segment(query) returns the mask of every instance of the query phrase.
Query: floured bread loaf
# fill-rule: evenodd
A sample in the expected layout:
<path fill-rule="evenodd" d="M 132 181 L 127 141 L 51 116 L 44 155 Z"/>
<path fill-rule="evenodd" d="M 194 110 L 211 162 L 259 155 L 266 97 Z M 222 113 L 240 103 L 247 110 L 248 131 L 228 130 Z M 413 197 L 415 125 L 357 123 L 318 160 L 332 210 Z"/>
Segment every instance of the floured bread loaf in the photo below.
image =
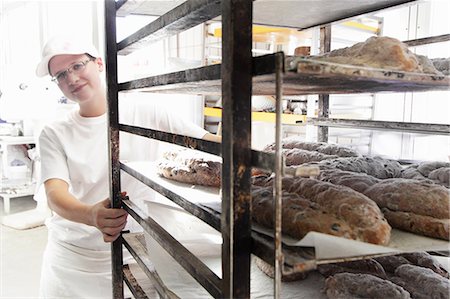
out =
<path fill-rule="evenodd" d="M 430 172 L 428 178 L 433 181 L 444 186 L 448 188 L 450 188 L 450 167 L 443 167 L 438 169 L 437 169 Z"/>
<path fill-rule="evenodd" d="M 402 169 L 400 164 L 397 161 L 384 159 L 380 157 L 352 157 L 348 158 L 340 158 L 332 160 L 326 160 L 318 162 L 313 162 L 306 165 L 317 165 L 321 170 L 332 169 L 338 169 L 358 173 L 365 173 L 369 175 L 373 176 L 379 179 L 383 179 L 400 177 Z"/>
<path fill-rule="evenodd" d="M 283 218 L 291 222 L 301 220 L 301 223 L 307 223 L 311 226 L 316 226 L 324 225 L 330 233 L 336 235 L 340 234 L 344 237 L 370 243 L 379 244 L 387 244 L 389 241 L 391 228 L 386 221 L 377 205 L 373 201 L 362 194 L 347 187 L 319 181 L 314 179 L 300 178 L 283 178 L 283 190 L 288 193 L 295 194 L 311 203 L 308 207 L 306 203 L 299 203 L 295 205 L 287 203 L 287 200 L 283 199 L 283 204 L 293 216 L 288 216 L 284 217 L 284 208 L 283 211 Z M 271 196 L 272 178 L 267 178 L 259 177 L 253 181 L 255 185 L 259 185 L 264 187 L 268 187 L 267 196 Z M 303 218 L 314 212 L 318 214 L 316 218 L 308 221 Z M 272 221 L 273 215 L 271 211 L 266 217 L 267 221 Z M 265 209 L 269 209 L 272 205 L 272 200 L 267 198 L 268 203 Z M 305 206 L 312 211 L 305 214 Z"/>
<path fill-rule="evenodd" d="M 222 163 L 217 159 L 213 159 L 191 150 L 181 150 L 177 151 L 172 151 L 164 154 L 164 159 L 159 160 L 157 166 L 158 174 L 166 178 L 189 184 L 211 186 L 216 187 L 220 187 L 221 181 L 221 171 Z"/>
<path fill-rule="evenodd" d="M 326 277 L 334 275 L 338 273 L 352 273 L 369 274 L 385 279 L 387 278 L 385 271 L 380 263 L 374 259 L 366 259 L 360 260 L 347 262 L 326 264 L 318 265 L 317 269 L 319 273 Z"/>
<path fill-rule="evenodd" d="M 450 208 L 450 204 L 449 193 L 447 189 L 441 186 L 434 184 L 425 183 L 419 180 L 398 179 L 392 179 L 382 180 L 366 190 L 364 194 L 376 202 L 383 212 L 388 221 L 393 227 L 432 237 L 449 240 Z"/>
<path fill-rule="evenodd" d="M 354 190 L 358 192 L 363 193 L 370 187 L 379 182 L 381 180 L 369 175 L 362 173 L 358 173 L 336 169 L 325 169 L 327 170 L 322 170 L 317 178 L 319 180 L 332 183 L 337 185 L 341 185 L 349 187 Z"/>
<path fill-rule="evenodd" d="M 406 290 L 411 294 L 413 298 L 423 299 L 436 298 L 448 298 L 450 291 L 450 281 L 447 279 L 427 268 L 406 264 L 398 267 L 395 271 L 395 276 L 388 279 Z"/>
<path fill-rule="evenodd" d="M 431 270 L 439 275 L 448 279 L 449 278 L 449 274 L 441 264 L 432 256 L 426 252 L 414 252 L 410 253 L 404 253 L 399 256 L 403 257 L 409 261 L 414 265 L 430 269 Z"/>
<path fill-rule="evenodd" d="M 419 57 L 410 51 L 407 45 L 396 39 L 389 37 L 371 37 L 364 42 L 358 43 L 350 47 L 335 50 L 319 56 L 310 56 L 309 59 L 352 65 L 400 71 L 422 73 L 426 73 L 438 75 L 443 75 L 434 66 L 432 62 L 426 57 Z"/>
<path fill-rule="evenodd" d="M 402 170 L 401 177 L 409 179 L 416 179 L 421 180 L 425 182 L 438 184 L 448 188 L 450 188 L 450 163 L 446 162 L 436 161 L 428 161 L 418 164 L 414 164 L 409 166 Z"/>
<path fill-rule="evenodd" d="M 286 166 L 300 165 L 306 163 L 317 161 L 319 161 L 338 158 L 338 156 L 334 155 L 329 155 L 314 151 L 309 151 L 296 148 L 292 148 L 294 149 L 285 149 L 283 150 L 283 154 L 285 157 L 285 162 Z"/>
<path fill-rule="evenodd" d="M 325 282 L 325 291 L 328 298 L 333 299 L 365 298 L 376 299 L 386 298 L 395 299 L 410 299 L 411 297 L 407 291 L 401 287 L 389 281 L 370 274 L 337 273 L 339 274 L 328 277 Z"/>
<path fill-rule="evenodd" d="M 322 154 L 329 155 L 334 155 L 340 157 L 356 157 L 361 155 L 358 152 L 350 148 L 335 144 L 330 144 L 319 142 L 310 142 L 298 140 L 297 138 L 287 138 L 282 141 L 282 149 L 299 149 L 309 151 L 314 151 Z M 275 151 L 275 144 L 272 144 L 265 147 L 263 151 Z"/>
<path fill-rule="evenodd" d="M 445 75 L 448 76 L 450 75 L 450 58 L 434 58 L 436 59 L 431 59 L 431 61 L 436 69 Z"/>
<path fill-rule="evenodd" d="M 386 272 L 390 275 L 394 275 L 395 271 L 399 266 L 407 264 L 410 265 L 415 265 L 421 267 L 427 268 L 445 278 L 449 279 L 449 274 L 435 258 L 426 252 L 413 252 L 411 253 L 406 253 L 398 255 L 378 257 L 374 259 L 380 263 Z"/>
<path fill-rule="evenodd" d="M 449 162 L 433 161 L 421 162 L 417 167 L 417 169 L 423 176 L 428 177 L 432 171 L 442 168 L 446 168 L 450 167 L 450 163 Z"/>

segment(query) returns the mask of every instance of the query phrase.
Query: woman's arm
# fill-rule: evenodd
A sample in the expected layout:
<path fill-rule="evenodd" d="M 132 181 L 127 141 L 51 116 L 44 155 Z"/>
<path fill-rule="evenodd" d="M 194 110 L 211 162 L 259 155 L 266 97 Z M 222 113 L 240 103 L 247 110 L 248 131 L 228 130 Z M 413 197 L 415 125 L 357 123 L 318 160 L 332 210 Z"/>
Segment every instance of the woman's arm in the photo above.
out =
<path fill-rule="evenodd" d="M 68 220 L 96 227 L 102 232 L 104 241 L 109 242 L 115 241 L 125 226 L 128 213 L 122 209 L 110 209 L 110 200 L 106 199 L 93 205 L 84 204 L 75 198 L 68 190 L 68 184 L 64 180 L 58 179 L 50 179 L 44 182 L 49 207 L 60 216 Z"/>

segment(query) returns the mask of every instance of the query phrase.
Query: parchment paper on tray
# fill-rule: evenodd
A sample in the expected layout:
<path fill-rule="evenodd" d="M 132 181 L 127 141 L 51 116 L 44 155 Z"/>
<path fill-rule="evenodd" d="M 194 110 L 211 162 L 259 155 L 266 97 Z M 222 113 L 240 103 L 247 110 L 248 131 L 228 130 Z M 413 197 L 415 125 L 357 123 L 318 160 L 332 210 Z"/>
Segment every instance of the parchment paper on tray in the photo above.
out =
<path fill-rule="evenodd" d="M 407 251 L 410 252 L 416 251 L 443 250 L 450 250 L 450 244 L 446 241 L 422 236 L 411 233 L 393 229 L 391 233 L 391 238 L 388 246 L 381 246 L 349 239 L 334 236 L 316 232 L 309 232 L 302 240 L 295 239 L 285 234 L 283 236 L 283 243 L 290 246 L 309 247 L 315 247 L 316 260 L 357 257 L 357 256 L 378 255 Z M 273 231 L 257 224 L 253 224 L 253 229 L 269 236 L 273 236 Z M 212 202 L 202 204 L 202 205 L 217 212 L 221 211 L 221 202 Z"/>

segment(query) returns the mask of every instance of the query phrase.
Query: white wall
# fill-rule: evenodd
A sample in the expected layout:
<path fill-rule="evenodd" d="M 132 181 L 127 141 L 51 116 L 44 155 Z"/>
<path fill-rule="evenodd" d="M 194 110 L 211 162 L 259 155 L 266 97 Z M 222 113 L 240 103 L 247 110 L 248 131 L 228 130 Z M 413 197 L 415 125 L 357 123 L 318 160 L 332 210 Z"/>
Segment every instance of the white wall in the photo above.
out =
<path fill-rule="evenodd" d="M 378 120 L 399 121 L 444 124 L 450 124 L 450 92 L 442 91 L 433 91 L 429 92 L 376 94 L 374 119 Z M 433 0 L 421 2 L 417 5 L 389 11 L 378 15 L 384 19 L 383 34 L 403 40 L 408 40 L 450 33 L 450 20 L 448 16 L 450 1 Z M 416 160 L 441 160 L 448 161 L 450 153 L 450 138 L 446 136 L 403 133 L 374 132 L 372 147 L 372 153 L 399 159 Z M 433 58 L 442 57 L 450 57 L 450 42 L 445 42 L 411 48 L 414 52 Z"/>

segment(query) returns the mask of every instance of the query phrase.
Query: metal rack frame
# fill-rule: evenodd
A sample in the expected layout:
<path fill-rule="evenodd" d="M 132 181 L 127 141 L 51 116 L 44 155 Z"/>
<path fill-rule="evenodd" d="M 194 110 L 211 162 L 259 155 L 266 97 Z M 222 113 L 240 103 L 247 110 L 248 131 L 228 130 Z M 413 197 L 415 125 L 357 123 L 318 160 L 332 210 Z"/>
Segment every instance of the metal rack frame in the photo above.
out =
<path fill-rule="evenodd" d="M 106 60 L 110 150 L 110 193 L 113 208 L 123 207 L 153 237 L 215 298 L 248 298 L 250 294 L 250 257 L 252 253 L 275 266 L 275 297 L 279 298 L 281 275 L 285 271 L 302 271 L 314 269 L 316 265 L 310 249 L 301 250 L 287 246 L 281 247 L 281 220 L 280 206 L 281 182 L 276 184 L 274 191 L 278 198 L 275 237 L 271 238 L 252 230 L 250 218 L 251 197 L 250 190 L 250 171 L 253 166 L 275 172 L 280 180 L 283 169 L 280 147 L 280 132 L 277 133 L 277 153 L 272 154 L 251 150 L 251 95 L 264 83 L 263 92 L 275 93 L 280 100 L 282 92 L 297 92 L 296 85 L 318 84 L 317 91 L 332 81 L 338 86 L 343 79 L 324 79 L 285 72 L 285 56 L 281 53 L 252 58 L 251 52 L 252 0 L 190 0 L 173 9 L 120 43 L 116 41 L 116 15 L 118 10 L 126 7 L 127 1 L 105 0 Z M 222 156 L 223 160 L 222 179 L 222 213 L 210 211 L 167 189 L 119 161 L 119 131 L 168 142 Z M 159 131 L 130 126 L 119 123 L 118 92 L 136 89 L 155 91 L 182 91 L 196 93 L 221 93 L 223 97 L 223 138 L 221 144 Z M 117 55 L 126 53 L 135 46 L 145 44 L 180 32 L 218 15 L 222 16 L 223 37 L 222 64 L 151 77 L 118 84 L 117 75 Z M 222 275 L 221 279 L 196 257 L 135 205 L 120 194 L 120 171 L 126 172 L 176 203 L 189 212 L 222 233 Z M 125 234 L 112 244 L 113 298 L 124 298 L 123 281 L 127 282 L 136 297 L 146 298 L 137 282 L 123 265 L 122 256 L 122 245 L 126 246 L 152 282 L 160 295 L 165 298 L 177 298 L 174 294 L 166 288 L 155 272 L 151 270 L 148 258 L 139 237 L 132 234 Z M 377 81 L 370 85 L 375 90 L 385 90 L 415 88 L 419 90 L 432 88 L 432 86 L 410 84 L 403 86 L 395 86 L 399 82 Z M 414 1 L 410 0 L 384 1 L 379 4 L 350 11 L 354 15 Z M 325 22 L 333 22 L 343 17 L 330 15 Z M 323 18 L 314 24 L 306 24 L 310 27 L 323 24 Z M 277 117 L 277 130 L 280 130 L 280 108 Z M 331 92 L 345 92 L 345 86 Z"/>

